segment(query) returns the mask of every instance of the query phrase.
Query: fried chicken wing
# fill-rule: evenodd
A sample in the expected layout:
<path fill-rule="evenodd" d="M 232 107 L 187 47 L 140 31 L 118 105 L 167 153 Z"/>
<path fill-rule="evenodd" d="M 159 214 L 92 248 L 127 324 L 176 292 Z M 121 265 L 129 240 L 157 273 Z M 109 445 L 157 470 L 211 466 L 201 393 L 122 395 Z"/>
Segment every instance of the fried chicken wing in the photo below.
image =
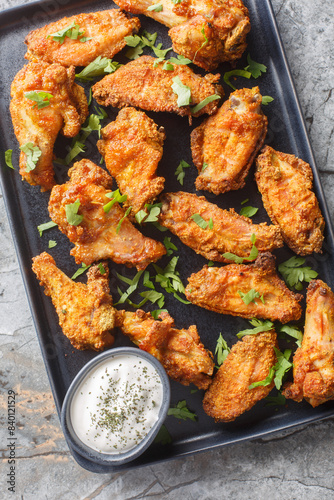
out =
<path fill-rule="evenodd" d="M 25 40 L 28 49 L 25 58 L 34 61 L 40 59 L 50 63 L 59 63 L 65 66 L 86 66 L 99 56 L 111 58 L 126 46 L 125 37 L 138 32 L 140 28 L 139 18 L 130 18 L 118 9 L 111 9 L 92 13 L 83 13 L 70 17 L 66 17 L 29 33 Z"/>
<path fill-rule="evenodd" d="M 11 95 L 10 110 L 15 134 L 21 148 L 29 145 L 28 150 L 20 152 L 20 174 L 30 185 L 40 185 L 43 191 L 50 190 L 55 183 L 52 160 L 53 156 L 53 146 L 59 132 L 68 137 L 73 137 L 79 132 L 81 125 L 88 115 L 88 105 L 83 88 L 74 83 L 75 73 L 74 67 L 66 68 L 58 64 L 48 64 L 44 62 L 35 62 L 24 66 L 16 75 L 11 86 Z M 48 100 L 38 106 L 36 101 L 28 98 L 27 93 L 31 96 L 31 92 L 40 96 L 48 94 Z M 28 156 L 33 147 L 38 152 L 34 162 L 30 161 Z"/>
<path fill-rule="evenodd" d="M 156 170 L 163 153 L 163 144 L 165 137 L 164 128 L 158 128 L 154 121 L 143 112 L 128 106 L 120 111 L 115 121 L 110 123 L 101 130 L 102 140 L 98 141 L 97 146 L 105 161 L 107 169 L 115 179 L 122 194 L 126 194 L 127 198 L 123 206 L 127 207 L 131 206 L 133 215 L 144 208 L 145 204 L 152 203 L 157 196 L 163 190 L 165 178 L 156 176 Z"/>
<path fill-rule="evenodd" d="M 198 306 L 220 313 L 247 318 L 262 318 L 286 323 L 292 320 L 298 320 L 301 316 L 302 309 L 299 303 L 303 297 L 290 291 L 276 273 L 274 256 L 269 253 L 264 253 L 259 255 L 254 264 L 230 264 L 219 268 L 206 266 L 200 271 L 190 276 L 185 292 L 187 299 Z"/>
<path fill-rule="evenodd" d="M 52 189 L 49 204 L 50 217 L 75 246 L 71 251 L 77 263 L 83 263 L 87 265 L 100 260 L 109 258 L 118 263 L 137 268 L 138 270 L 145 269 L 149 263 L 156 261 L 167 252 L 163 244 L 141 234 L 129 221 L 123 208 L 116 201 L 109 210 L 105 206 L 113 200 L 106 195 L 111 192 L 112 179 L 107 172 L 90 161 L 85 159 L 76 163 L 69 171 L 70 180 L 66 184 L 56 186 Z M 75 207 L 80 220 L 74 221 L 76 225 L 69 221 L 68 212 Z"/>
<path fill-rule="evenodd" d="M 321 252 L 325 222 L 320 210 L 316 196 L 312 190 L 313 176 L 310 165 L 293 155 L 281 153 L 268 146 L 266 146 L 256 160 L 257 167 L 255 178 L 266 210 L 272 221 L 280 226 L 283 238 L 286 243 L 294 252 L 300 255 L 307 255 L 313 252 Z"/>
<path fill-rule="evenodd" d="M 201 342 L 195 325 L 190 326 L 188 329 L 177 329 L 173 327 L 175 321 L 166 313 L 161 313 L 160 317 L 162 321 L 154 320 L 150 313 L 146 313 L 140 309 L 135 312 L 119 311 L 117 314 L 117 324 L 123 333 L 129 337 L 140 348 L 150 353 L 154 356 L 161 362 L 170 378 L 179 382 L 184 385 L 194 384 L 200 389 L 205 389 L 209 386 L 214 366 L 212 353 L 206 350 Z"/>
<path fill-rule="evenodd" d="M 249 257 L 253 245 L 251 239 L 253 233 L 256 237 L 255 246 L 262 252 L 269 251 L 283 246 L 283 241 L 278 226 L 262 223 L 257 225 L 252 223 L 251 219 L 237 214 L 233 209 L 225 210 L 209 202 L 202 196 L 185 192 L 163 194 L 161 198 L 162 206 L 159 218 L 160 224 L 166 227 L 180 238 L 182 242 L 209 260 L 221 262 L 232 262 L 222 254 L 229 252 L 243 258 Z M 199 215 L 206 224 L 204 228 L 194 221 Z M 209 226 L 212 220 L 212 227 Z"/>
<path fill-rule="evenodd" d="M 334 294 L 327 284 L 320 280 L 312 280 L 308 286 L 307 295 L 307 305 L 305 321 L 304 334 L 301 347 L 296 350 L 293 360 L 293 383 L 288 383 L 284 389 L 283 393 L 285 397 L 300 402 L 303 398 L 315 407 L 334 398 Z"/>
<path fill-rule="evenodd" d="M 45 295 L 50 296 L 59 318 L 59 323 L 63 332 L 68 338 L 74 347 L 81 350 L 88 349 L 99 351 L 111 346 L 114 341 L 112 331 L 115 325 L 115 311 L 109 289 L 109 273 L 107 264 L 103 262 L 104 274 L 101 273 L 97 265 L 90 268 L 87 274 L 87 285 L 75 282 L 63 273 L 57 266 L 53 258 L 48 253 L 44 252 L 33 258 L 33 264 L 32 268 L 44 289 Z"/>
<path fill-rule="evenodd" d="M 207 74 L 204 78 L 196 74 L 186 65 L 175 65 L 172 71 L 163 70 L 164 61 L 157 64 L 157 59 L 150 56 L 142 56 L 121 67 L 111 74 L 106 76 L 92 87 L 93 91 L 93 96 L 99 104 L 106 106 L 110 105 L 115 107 L 134 106 L 150 111 L 161 111 L 172 112 L 182 116 L 191 116 L 191 109 L 189 105 L 178 106 L 178 95 L 172 89 L 173 81 L 177 76 L 183 85 L 189 87 L 191 94 L 191 106 L 197 105 L 206 98 L 215 94 L 222 96 L 223 92 L 222 87 L 213 84 L 220 76 Z M 218 100 L 213 100 L 192 116 L 198 116 L 206 113 L 210 115 L 216 112 Z"/>
<path fill-rule="evenodd" d="M 249 388 L 251 384 L 265 380 L 277 360 L 274 348 L 277 346 L 276 334 L 274 330 L 256 335 L 249 335 L 245 337 L 232 346 L 231 350 L 226 359 L 217 372 L 209 388 L 204 395 L 203 404 L 204 411 L 210 416 L 214 418 L 216 422 L 229 422 L 234 420 L 243 413 L 249 410 L 259 401 L 267 396 L 274 386 L 274 379 L 268 386 L 258 386 L 253 388 Z"/>
<path fill-rule="evenodd" d="M 144 14 L 169 27 L 169 34 L 173 43 L 173 50 L 178 53 L 190 58 L 197 65 L 207 70 L 213 70 L 221 61 L 233 61 L 241 57 L 246 47 L 246 36 L 250 29 L 248 10 L 240 0 L 182 0 L 182 2 L 176 2 L 172 0 L 163 0 L 158 3 L 162 5 L 162 10 L 148 10 L 152 5 L 152 0 L 115 0 L 117 4 L 123 9 L 135 14 Z"/>
<path fill-rule="evenodd" d="M 262 146 L 267 130 L 267 117 L 261 112 L 261 105 L 262 97 L 257 86 L 251 89 L 243 89 L 233 92 L 214 116 L 208 118 L 198 127 L 191 132 L 191 146 L 193 162 L 198 169 L 199 174 L 196 180 L 196 189 L 210 191 L 217 194 L 242 188 L 245 184 L 245 179 L 256 155 Z"/>

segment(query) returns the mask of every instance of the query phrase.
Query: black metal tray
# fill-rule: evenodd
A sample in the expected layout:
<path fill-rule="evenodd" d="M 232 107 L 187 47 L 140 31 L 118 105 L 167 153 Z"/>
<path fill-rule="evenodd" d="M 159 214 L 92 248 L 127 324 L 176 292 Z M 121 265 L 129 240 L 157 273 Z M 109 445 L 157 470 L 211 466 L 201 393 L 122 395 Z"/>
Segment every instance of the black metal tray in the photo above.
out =
<path fill-rule="evenodd" d="M 5 165 L 3 152 L 8 149 L 14 149 L 14 165 L 18 166 L 18 145 L 13 132 L 9 111 L 10 85 L 15 75 L 26 62 L 24 39 L 29 31 L 65 16 L 114 7 L 110 2 L 76 1 L 42 1 L 0 12 L 0 96 L 1 130 L 0 138 L 2 187 L 9 220 L 35 325 L 56 405 L 59 413 L 67 389 L 77 372 L 95 353 L 76 351 L 60 330 L 56 314 L 49 298 L 45 296 L 31 269 L 31 258 L 43 251 L 49 251 L 54 257 L 58 266 L 71 277 L 77 267 L 69 253 L 71 246 L 66 237 L 55 228 L 39 236 L 36 226 L 49 220 L 47 206 L 49 195 L 21 181 L 20 175 Z M 259 85 L 262 95 L 271 95 L 275 100 L 263 109 L 269 120 L 269 128 L 266 143 L 283 152 L 295 154 L 311 164 L 314 174 L 314 185 L 326 223 L 324 253 L 308 257 L 307 261 L 330 286 L 334 286 L 334 237 L 323 193 L 304 122 L 279 35 L 270 0 L 244 0 L 250 12 L 252 30 L 248 37 L 248 47 L 243 58 L 238 64 L 238 68 L 245 67 L 247 52 L 254 60 L 267 65 L 267 73 L 256 80 L 237 79 L 235 84 L 238 88 Z M 269 407 L 263 401 L 232 423 L 217 424 L 203 412 L 201 403 L 204 391 L 191 392 L 191 388 L 172 382 L 172 405 L 185 398 L 189 408 L 197 413 L 198 421 L 180 421 L 167 416 L 166 425 L 173 439 L 170 445 L 153 444 L 146 453 L 133 462 L 122 467 L 108 467 L 89 462 L 73 451 L 73 456 L 82 467 L 94 472 L 107 472 L 136 467 L 211 449 L 328 417 L 334 415 L 334 403 L 330 402 L 314 409 L 306 403 L 288 402 L 286 406 L 277 408 Z M 166 178 L 165 191 L 183 190 L 195 192 L 196 167 L 187 169 L 183 187 L 177 182 L 174 172 L 181 159 L 192 165 L 190 149 L 190 131 L 202 121 L 194 118 L 192 128 L 186 118 L 160 113 L 147 113 L 160 125 L 165 127 L 167 137 L 164 148 L 164 155 L 157 171 Z M 247 321 L 206 311 L 194 305 L 184 305 L 168 295 L 166 305 L 178 328 L 186 328 L 191 324 L 196 324 L 204 345 L 213 351 L 220 331 L 230 346 L 237 341 L 235 333 L 250 326 Z M 264 210 L 251 170 L 244 189 L 218 196 L 203 192 L 209 200 L 224 208 L 234 207 L 239 212 L 243 199 L 249 198 L 253 206 L 259 207 L 259 211 L 253 219 L 256 223 L 269 220 Z M 145 228 L 146 233 L 160 240 L 167 234 L 178 248 L 179 261 L 178 266 L 184 283 L 190 274 L 202 268 L 206 261 L 184 245 L 173 235 Z M 142 28 L 152 33 L 157 31 L 164 48 L 171 46 L 165 27 L 141 15 Z M 132 278 L 136 271 L 110 263 L 111 275 L 111 291 L 116 302 L 118 298 L 115 271 Z M 96 134 L 88 144 L 86 156 L 98 163 L 100 158 L 95 146 Z M 56 145 L 56 156 L 65 157 L 70 140 L 58 139 Z M 292 256 L 292 252 L 285 248 L 275 252 L 278 263 Z M 131 345 L 130 341 L 119 333 L 114 346 Z M 66 181 L 66 170 L 56 166 L 59 183 Z M 58 240 L 57 247 L 48 250 L 48 239 Z M 108 112 L 110 119 L 115 119 L 118 111 L 110 108 Z M 222 74 L 232 68 L 224 64 L 217 69 Z M 125 62 L 124 51 L 114 59 Z M 226 96 L 231 90 L 225 85 Z"/>

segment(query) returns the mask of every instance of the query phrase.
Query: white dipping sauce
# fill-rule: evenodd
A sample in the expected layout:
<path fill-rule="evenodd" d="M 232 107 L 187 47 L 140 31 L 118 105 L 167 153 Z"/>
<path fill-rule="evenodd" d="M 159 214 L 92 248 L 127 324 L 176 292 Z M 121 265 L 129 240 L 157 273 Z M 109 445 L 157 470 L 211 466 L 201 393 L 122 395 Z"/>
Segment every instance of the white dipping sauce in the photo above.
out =
<path fill-rule="evenodd" d="M 89 447 L 97 451 L 109 454 L 117 454 L 130 450 L 140 443 L 147 434 L 157 420 L 162 401 L 163 393 L 162 385 L 159 374 L 149 362 L 138 356 L 132 356 L 124 354 L 110 358 L 96 366 L 94 370 L 85 377 L 77 389 L 70 404 L 70 417 L 73 428 L 79 439 Z"/>

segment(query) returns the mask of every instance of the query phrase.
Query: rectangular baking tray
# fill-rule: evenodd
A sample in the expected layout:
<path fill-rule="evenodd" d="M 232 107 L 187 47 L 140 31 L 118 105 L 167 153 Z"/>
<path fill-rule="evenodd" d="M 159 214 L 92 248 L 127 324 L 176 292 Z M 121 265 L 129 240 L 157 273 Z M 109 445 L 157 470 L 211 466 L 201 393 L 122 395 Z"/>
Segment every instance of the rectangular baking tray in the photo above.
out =
<path fill-rule="evenodd" d="M 39 236 L 36 226 L 49 220 L 47 206 L 49 195 L 21 181 L 18 171 L 18 145 L 14 135 L 9 113 L 10 85 L 15 75 L 26 62 L 24 39 L 29 31 L 65 16 L 110 8 L 114 6 L 111 2 L 69 1 L 51 1 L 33 3 L 0 12 L 0 32 L 1 74 L 0 93 L 1 131 L 0 137 L 1 159 L 1 180 L 7 213 L 35 326 L 58 413 L 69 385 L 78 371 L 95 353 L 75 350 L 61 332 L 56 314 L 49 298 L 45 296 L 31 269 L 31 258 L 45 250 L 54 256 L 58 267 L 70 276 L 78 268 L 69 254 L 71 246 L 66 237 L 55 228 Z M 308 257 L 307 261 L 331 287 L 334 283 L 333 232 L 317 169 L 300 107 L 281 41 L 270 0 L 246 0 L 245 4 L 249 9 L 252 28 L 248 38 L 248 47 L 237 67 L 242 68 L 247 64 L 245 55 L 250 54 L 252 59 L 267 66 L 267 72 L 257 80 L 238 78 L 234 83 L 237 88 L 259 85 L 262 95 L 271 95 L 275 100 L 263 109 L 269 120 L 269 128 L 265 143 L 283 152 L 294 154 L 312 165 L 314 176 L 314 186 L 326 223 L 323 253 Z M 167 418 L 165 423 L 173 442 L 167 445 L 153 444 L 146 453 L 132 463 L 117 467 L 102 466 L 86 460 L 72 450 L 73 456 L 80 465 L 88 470 L 101 473 L 123 470 L 172 459 L 242 441 L 262 437 L 268 434 L 329 417 L 334 415 L 334 402 L 329 402 L 314 409 L 306 403 L 289 402 L 283 407 L 269 407 L 264 400 L 232 423 L 218 425 L 202 410 L 203 391 L 194 392 L 190 388 L 171 381 L 172 405 L 186 399 L 188 407 L 199 416 L 196 422 L 179 420 L 171 416 Z M 191 128 L 186 118 L 162 113 L 148 113 L 166 132 L 164 155 L 157 172 L 166 178 L 165 191 L 195 191 L 196 170 L 191 161 L 190 132 L 202 119 L 194 119 Z M 185 305 L 168 296 L 166 300 L 166 307 L 175 320 L 175 326 L 182 329 L 196 323 L 202 342 L 213 352 L 220 331 L 230 346 L 237 341 L 235 333 L 250 326 L 244 319 L 209 312 L 194 305 Z M 202 192 L 209 200 L 223 208 L 233 207 L 239 212 L 242 201 L 249 197 L 251 205 L 259 207 L 259 212 L 252 220 L 256 223 L 269 220 L 264 210 L 251 170 L 244 189 L 218 196 Z M 176 236 L 160 232 L 154 228 L 146 228 L 145 233 L 162 241 L 167 234 L 178 248 L 179 261 L 178 265 L 184 284 L 191 273 L 200 270 L 207 261 L 181 243 Z M 165 27 L 141 15 L 142 28 L 151 33 L 158 32 L 158 39 L 165 49 L 171 45 Z M 112 296 L 118 300 L 116 271 L 128 277 L 133 277 L 137 271 L 110 263 Z M 187 169 L 183 188 L 178 182 L 174 173 L 181 159 L 193 166 Z M 85 156 L 99 164 L 100 157 L 96 148 L 97 134 L 89 141 Z M 56 155 L 62 157 L 66 155 L 70 140 L 58 139 L 55 148 Z M 4 163 L 4 152 L 13 148 L 16 171 L 9 169 Z M 277 264 L 292 256 L 292 252 L 285 248 L 275 252 Z M 58 182 L 65 182 L 67 178 L 65 168 L 55 165 Z M 132 345 L 119 331 L 114 346 Z M 216 70 L 222 74 L 231 69 L 228 64 L 223 64 Z M 53 238 L 58 244 L 53 250 L 48 250 L 48 240 Z M 127 62 L 124 51 L 113 59 L 121 62 Z M 115 119 L 118 110 L 109 108 L 109 119 Z M 231 90 L 225 85 L 226 97 Z M 167 263 L 168 257 L 160 265 Z"/>

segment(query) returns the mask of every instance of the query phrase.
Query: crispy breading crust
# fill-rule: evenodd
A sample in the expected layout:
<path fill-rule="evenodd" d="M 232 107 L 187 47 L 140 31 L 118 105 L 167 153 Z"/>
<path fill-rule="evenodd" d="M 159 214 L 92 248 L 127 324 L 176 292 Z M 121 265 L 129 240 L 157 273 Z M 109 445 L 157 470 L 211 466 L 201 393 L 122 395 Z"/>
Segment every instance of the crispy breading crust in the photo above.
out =
<path fill-rule="evenodd" d="M 210 416 L 214 418 L 216 422 L 229 422 L 234 420 L 243 413 L 249 410 L 259 401 L 268 395 L 274 386 L 274 379 L 268 386 L 258 386 L 252 389 L 248 389 L 251 384 L 264 380 L 269 374 L 270 368 L 273 367 L 277 360 L 274 349 L 277 345 L 276 332 L 274 330 L 256 335 L 250 335 L 246 336 L 240 341 L 233 345 L 230 352 L 216 374 L 209 388 L 204 395 L 203 404 L 204 411 Z"/>
<path fill-rule="evenodd" d="M 301 347 L 296 350 L 293 359 L 293 383 L 287 383 L 282 394 L 287 398 L 300 402 L 303 398 L 315 407 L 327 401 L 334 399 L 334 350 L 333 346 L 334 338 L 334 294 L 327 284 L 320 280 L 312 280 L 309 285 L 307 291 L 307 305 L 305 321 L 304 334 Z"/>
<path fill-rule="evenodd" d="M 63 332 L 68 338 L 74 347 L 81 350 L 88 349 L 99 351 L 109 347 L 113 344 L 114 338 L 111 332 L 115 325 L 115 310 L 112 305 L 112 298 L 109 292 L 109 272 L 107 262 L 101 263 L 106 273 L 102 274 L 97 265 L 90 268 L 87 274 L 87 285 L 73 281 L 57 268 L 54 260 L 48 253 L 44 252 L 33 258 L 33 264 L 32 268 L 44 289 L 45 295 L 50 296 L 59 318 L 59 323 Z"/>
<path fill-rule="evenodd" d="M 276 273 L 274 256 L 269 253 L 264 253 L 259 255 L 254 264 L 230 264 L 220 268 L 204 266 L 202 270 L 190 276 L 185 292 L 187 299 L 198 306 L 220 313 L 247 318 L 262 318 L 286 323 L 292 320 L 298 320 L 301 316 L 302 310 L 299 303 L 303 297 L 301 294 L 296 294 L 289 290 L 285 284 Z M 260 295 L 246 306 L 239 293 L 247 294 L 252 288 Z"/>
<path fill-rule="evenodd" d="M 257 168 L 255 178 L 262 197 L 264 207 L 272 221 L 280 226 L 283 238 L 289 247 L 296 253 L 300 255 L 306 255 L 316 252 L 321 252 L 325 222 L 320 210 L 318 202 L 313 190 L 313 175 L 310 165 L 293 155 L 281 153 L 266 145 L 256 161 Z"/>

